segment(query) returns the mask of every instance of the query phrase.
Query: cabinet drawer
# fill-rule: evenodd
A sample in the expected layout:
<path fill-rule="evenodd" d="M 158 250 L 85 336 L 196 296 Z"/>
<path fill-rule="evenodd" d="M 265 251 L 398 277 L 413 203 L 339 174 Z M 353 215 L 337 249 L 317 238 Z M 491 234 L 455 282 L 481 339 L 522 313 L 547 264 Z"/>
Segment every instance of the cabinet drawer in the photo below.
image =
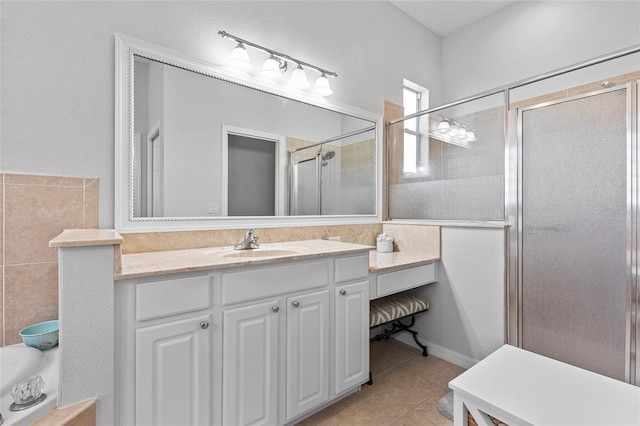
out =
<path fill-rule="evenodd" d="M 361 255 L 335 259 L 335 282 L 339 283 L 357 280 L 364 279 L 368 276 L 369 261 L 368 252 Z"/>
<path fill-rule="evenodd" d="M 377 296 L 384 296 L 413 288 L 436 281 L 436 263 L 429 264 L 413 267 L 399 271 L 386 273 L 378 275 L 376 284 Z"/>
<path fill-rule="evenodd" d="M 328 285 L 329 281 L 329 268 L 328 259 L 316 262 L 299 263 L 281 266 L 277 266 L 227 273 L 222 275 L 222 304 L 226 305 L 269 297 L 291 292 L 296 292 Z"/>
<path fill-rule="evenodd" d="M 211 279 L 210 275 L 199 276 L 159 281 L 140 283 L 136 285 L 136 319 L 139 321 L 209 308 L 211 304 Z"/>

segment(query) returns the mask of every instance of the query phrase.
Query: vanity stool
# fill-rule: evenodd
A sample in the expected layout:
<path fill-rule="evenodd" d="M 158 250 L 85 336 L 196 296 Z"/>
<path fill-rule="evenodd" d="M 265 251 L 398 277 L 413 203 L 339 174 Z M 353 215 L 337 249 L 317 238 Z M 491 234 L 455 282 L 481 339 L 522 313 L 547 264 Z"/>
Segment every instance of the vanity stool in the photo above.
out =
<path fill-rule="evenodd" d="M 390 323 L 392 327 L 383 331 L 369 340 L 374 341 L 385 339 L 394 334 L 403 331 L 411 333 L 415 342 L 422 350 L 422 356 L 428 356 L 427 347 L 420 342 L 417 337 L 417 331 L 411 329 L 415 322 L 415 315 L 428 310 L 429 306 L 428 300 L 413 294 L 407 293 L 398 293 L 370 301 L 370 305 L 369 324 L 371 329 L 383 326 Z M 402 320 L 410 318 L 410 324 L 404 324 Z"/>

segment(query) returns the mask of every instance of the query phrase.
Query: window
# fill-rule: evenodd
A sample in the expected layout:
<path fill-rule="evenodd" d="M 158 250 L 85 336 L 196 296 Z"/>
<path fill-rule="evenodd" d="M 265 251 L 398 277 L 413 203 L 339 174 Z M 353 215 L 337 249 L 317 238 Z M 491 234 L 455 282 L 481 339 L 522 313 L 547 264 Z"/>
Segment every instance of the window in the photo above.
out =
<path fill-rule="evenodd" d="M 408 174 L 413 174 L 428 175 L 429 140 L 426 134 L 427 126 L 421 123 L 428 123 L 427 116 L 405 120 L 404 125 L 403 173 Z M 409 115 L 428 108 L 428 90 L 410 81 L 405 79 L 403 86 L 403 98 L 404 116 Z"/>

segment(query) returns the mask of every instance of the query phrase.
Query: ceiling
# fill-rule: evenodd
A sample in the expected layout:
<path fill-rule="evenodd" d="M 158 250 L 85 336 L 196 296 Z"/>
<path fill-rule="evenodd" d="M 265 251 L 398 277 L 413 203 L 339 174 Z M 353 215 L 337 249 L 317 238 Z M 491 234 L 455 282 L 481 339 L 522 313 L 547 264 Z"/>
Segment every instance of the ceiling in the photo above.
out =
<path fill-rule="evenodd" d="M 415 19 L 438 36 L 443 37 L 448 35 L 482 18 L 491 14 L 504 7 L 514 2 L 514 0 L 488 1 L 479 0 L 473 1 L 460 1 L 456 0 L 442 1 L 420 0 L 422 1 L 410 0 L 388 0 L 394 5 Z"/>

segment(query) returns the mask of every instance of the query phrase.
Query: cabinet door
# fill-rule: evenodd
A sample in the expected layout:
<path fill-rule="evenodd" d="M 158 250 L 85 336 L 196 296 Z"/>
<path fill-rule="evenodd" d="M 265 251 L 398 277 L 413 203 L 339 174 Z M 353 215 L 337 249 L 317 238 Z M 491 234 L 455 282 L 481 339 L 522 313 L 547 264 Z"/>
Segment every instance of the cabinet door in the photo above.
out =
<path fill-rule="evenodd" d="M 364 282 L 342 286 L 335 289 L 335 361 L 335 390 L 336 394 L 343 392 L 367 381 L 369 373 L 369 299 L 368 295 L 369 285 L 367 281 Z"/>
<path fill-rule="evenodd" d="M 328 331 L 329 323 L 329 290 L 287 298 L 287 370 L 286 375 L 287 421 L 327 401 L 329 397 L 329 335 Z"/>
<path fill-rule="evenodd" d="M 147 327 L 136 330 L 136 425 L 203 425 L 210 424 L 210 385 L 211 347 L 210 314 Z"/>
<path fill-rule="evenodd" d="M 278 338 L 279 308 L 277 300 L 224 311 L 223 330 L 223 425 L 277 425 L 278 371 Z"/>

